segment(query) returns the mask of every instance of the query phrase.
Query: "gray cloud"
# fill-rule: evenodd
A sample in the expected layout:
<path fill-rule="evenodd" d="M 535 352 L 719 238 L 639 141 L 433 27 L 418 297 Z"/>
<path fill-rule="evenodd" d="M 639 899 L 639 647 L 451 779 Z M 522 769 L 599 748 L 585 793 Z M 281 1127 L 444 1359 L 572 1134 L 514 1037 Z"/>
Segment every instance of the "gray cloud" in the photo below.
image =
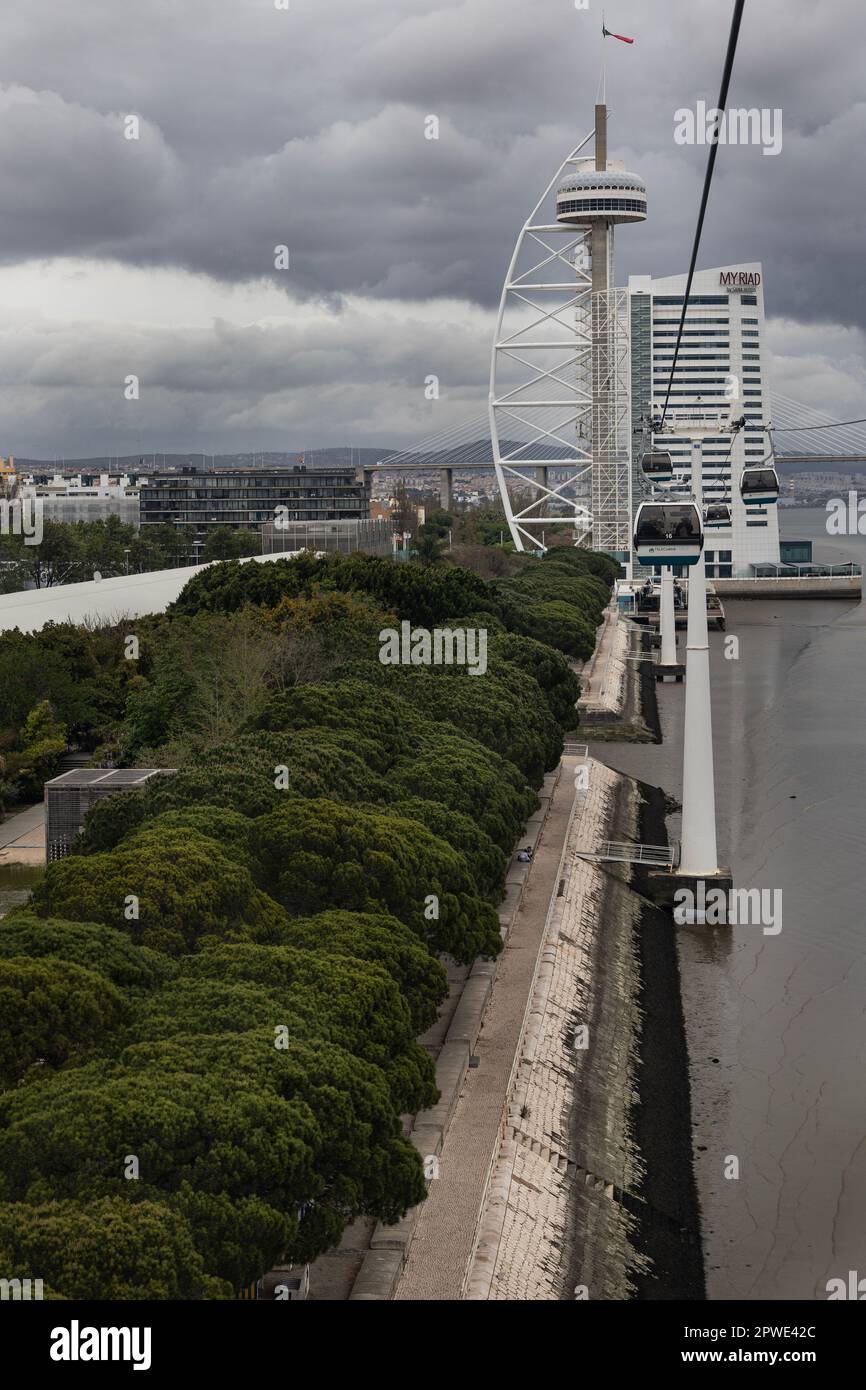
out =
<path fill-rule="evenodd" d="M 0 431 L 9 439 L 16 430 L 30 440 L 27 456 L 140 453 L 172 449 L 179 439 L 185 449 L 222 452 L 320 442 L 324 422 L 355 444 L 405 444 L 477 414 L 486 389 L 487 351 L 493 321 L 486 313 L 468 313 L 464 304 L 442 301 L 435 321 L 413 304 L 384 318 L 379 306 L 360 300 L 345 303 L 339 313 L 326 305 L 307 306 L 297 322 L 240 325 L 217 320 L 205 328 L 82 322 L 14 327 L 0 334 L 0 374 L 6 386 L 0 397 Z M 425 400 L 425 378 L 432 373 L 440 377 L 440 400 Z M 139 400 L 125 400 L 124 379 L 131 372 L 139 378 Z M 57 419 L 64 421 L 61 435 L 55 435 Z"/>
<path fill-rule="evenodd" d="M 338 322 L 343 296 L 370 298 L 365 349 L 343 358 L 339 331 L 312 350 L 318 382 L 355 403 L 338 414 L 350 432 L 356 419 L 355 385 L 382 392 L 376 428 L 386 436 L 395 422 L 377 329 L 382 302 L 453 298 L 493 307 L 516 232 L 566 150 L 588 129 L 598 81 L 600 6 L 581 12 L 566 0 L 294 0 L 286 13 L 265 0 L 150 0 L 124 7 L 112 0 L 33 0 L 0 16 L 0 266 L 51 257 L 180 269 L 233 285 L 268 278 L 283 291 L 287 316 L 303 303 L 320 307 L 323 328 Z M 865 327 L 866 297 L 860 272 L 863 190 L 858 170 L 866 127 L 866 104 L 857 101 L 866 22 L 860 0 L 792 7 L 789 0 L 766 0 L 747 8 L 731 95 L 732 104 L 783 109 L 784 148 L 776 159 L 751 146 L 721 149 L 700 262 L 764 261 L 768 312 L 791 321 Z M 714 0 L 619 0 L 607 21 L 638 39 L 633 47 L 606 43 L 612 153 L 645 176 L 651 198 L 648 222 L 617 237 L 617 273 L 670 274 L 686 268 L 707 151 L 673 143 L 674 111 L 716 95 L 730 14 Z M 271 358 L 276 329 L 256 334 L 228 324 L 177 330 L 174 347 L 131 323 L 126 343 L 143 334 L 167 399 L 190 394 L 188 411 L 161 413 L 151 429 L 199 428 L 195 401 L 220 389 L 266 399 L 302 390 L 310 367 L 302 347 L 280 362 Z M 57 370 L 65 384 L 34 378 L 14 389 L 42 393 L 46 431 L 55 437 L 74 428 L 91 449 L 109 421 L 98 411 L 89 437 L 85 416 L 56 394 L 73 388 L 61 358 L 71 351 L 81 392 L 97 392 L 95 342 L 77 343 L 74 316 L 39 329 L 54 348 L 18 354 L 35 371 Z M 409 363 L 440 351 L 433 320 L 424 318 L 421 345 L 388 322 Z M 21 449 L 32 452 L 28 410 L 16 418 L 8 389 L 2 412 Z M 255 420 L 254 406 L 214 418 L 214 429 Z M 141 117 L 141 140 L 123 139 L 123 117 Z M 291 270 L 274 271 L 274 246 L 290 246 Z M 487 343 L 476 333 L 481 358 L 465 379 L 483 378 Z M 424 118 L 439 117 L 440 139 L 424 139 Z M 89 269 L 97 312 L 102 281 Z M 183 292 L 179 293 L 177 322 L 185 323 Z"/>

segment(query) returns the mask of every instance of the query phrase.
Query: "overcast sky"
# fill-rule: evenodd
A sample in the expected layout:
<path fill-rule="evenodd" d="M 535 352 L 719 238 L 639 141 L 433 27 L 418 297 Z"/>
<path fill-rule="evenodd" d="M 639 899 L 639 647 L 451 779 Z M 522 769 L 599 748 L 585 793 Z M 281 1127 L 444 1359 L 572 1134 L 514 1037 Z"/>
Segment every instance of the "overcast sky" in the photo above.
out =
<path fill-rule="evenodd" d="M 0 453 L 44 457 L 183 450 L 295 449 L 308 445 L 402 445 L 484 410 L 494 307 L 518 228 L 560 162 L 591 126 L 601 53 L 601 5 L 578 9 L 574 0 L 289 0 L 156 0 L 28 0 L 0 17 Z M 866 6 L 859 0 L 748 0 L 730 96 L 732 105 L 783 109 L 783 148 L 775 157 L 754 146 L 721 147 L 699 265 L 763 261 L 774 388 L 840 418 L 864 414 L 866 293 L 863 268 Z M 717 97 L 732 0 L 605 0 L 607 26 L 637 39 L 633 46 L 606 41 L 610 154 L 646 178 L 648 222 L 617 233 L 616 276 L 678 274 L 687 268 L 707 150 L 674 143 L 674 112 Z M 442 382 L 439 402 L 424 400 L 424 378 L 434 372 Z M 139 376 L 140 400 L 124 400 L 124 377 Z M 289 270 L 274 269 L 274 247 L 289 246 Z M 439 140 L 425 139 L 425 117 L 439 118 Z M 140 139 L 125 139 L 128 116 L 139 117 Z"/>

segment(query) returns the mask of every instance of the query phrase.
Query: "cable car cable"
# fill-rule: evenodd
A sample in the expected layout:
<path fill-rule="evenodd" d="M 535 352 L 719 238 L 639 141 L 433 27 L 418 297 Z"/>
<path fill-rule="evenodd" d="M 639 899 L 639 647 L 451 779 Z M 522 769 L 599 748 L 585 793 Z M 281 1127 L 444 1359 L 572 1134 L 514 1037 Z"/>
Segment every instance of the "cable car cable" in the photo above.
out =
<path fill-rule="evenodd" d="M 839 422 L 832 422 L 820 425 L 815 425 L 795 427 L 777 426 L 773 427 L 776 432 L 797 432 L 821 430 L 844 427 L 861 423 L 866 423 L 866 417 L 858 419 Z"/>
<path fill-rule="evenodd" d="M 697 225 L 694 240 L 672 365 L 661 420 L 663 427 L 665 419 L 676 367 L 697 258 L 719 142 L 717 128 L 716 137 L 710 147 Z M 721 114 L 725 111 L 729 87 L 745 0 L 735 0 L 735 4 L 717 107 Z"/>

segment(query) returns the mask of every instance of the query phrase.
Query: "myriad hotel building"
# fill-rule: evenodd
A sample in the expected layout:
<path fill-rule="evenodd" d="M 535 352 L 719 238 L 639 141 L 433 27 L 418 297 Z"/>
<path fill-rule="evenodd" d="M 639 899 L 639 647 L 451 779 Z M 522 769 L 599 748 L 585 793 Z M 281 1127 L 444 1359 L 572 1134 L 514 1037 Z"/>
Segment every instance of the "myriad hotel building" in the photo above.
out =
<path fill-rule="evenodd" d="M 773 453 L 770 436 L 760 427 L 769 422 L 771 406 L 764 355 L 763 271 L 759 262 L 698 271 L 694 276 L 670 398 L 670 409 L 687 407 L 700 401 L 709 408 L 722 407 L 733 390 L 732 416 L 746 416 L 746 427 L 736 435 L 706 438 L 703 452 L 704 502 L 728 502 L 732 518 L 730 530 L 708 532 L 705 544 L 707 578 L 749 577 L 755 564 L 779 561 L 778 507 L 772 505 L 746 510 L 739 495 L 739 477 L 744 466 L 758 463 Z M 686 283 L 686 275 L 655 279 L 645 276 L 630 276 L 628 284 L 630 307 L 633 490 L 635 505 L 649 495 L 640 469 L 641 452 L 649 446 L 640 421 L 660 414 L 666 398 Z M 687 439 L 656 435 L 654 446 L 671 452 L 676 476 L 689 485 L 691 468 L 691 443 Z"/>

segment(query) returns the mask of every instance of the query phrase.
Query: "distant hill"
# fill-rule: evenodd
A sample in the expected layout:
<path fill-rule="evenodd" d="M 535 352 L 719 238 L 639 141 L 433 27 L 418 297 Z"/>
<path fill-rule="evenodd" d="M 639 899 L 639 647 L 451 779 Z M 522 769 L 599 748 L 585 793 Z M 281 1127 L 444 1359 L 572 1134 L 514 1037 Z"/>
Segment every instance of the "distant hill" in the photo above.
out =
<path fill-rule="evenodd" d="M 43 459 L 15 456 L 16 468 L 22 472 L 34 471 L 95 472 L 128 472 L 137 473 L 192 466 L 211 468 L 292 467 L 304 461 L 309 470 L 319 470 L 373 463 L 393 452 L 392 447 L 352 449 L 348 446 L 309 450 L 305 450 L 250 452 L 228 454 L 176 453 L 94 457 Z"/>

